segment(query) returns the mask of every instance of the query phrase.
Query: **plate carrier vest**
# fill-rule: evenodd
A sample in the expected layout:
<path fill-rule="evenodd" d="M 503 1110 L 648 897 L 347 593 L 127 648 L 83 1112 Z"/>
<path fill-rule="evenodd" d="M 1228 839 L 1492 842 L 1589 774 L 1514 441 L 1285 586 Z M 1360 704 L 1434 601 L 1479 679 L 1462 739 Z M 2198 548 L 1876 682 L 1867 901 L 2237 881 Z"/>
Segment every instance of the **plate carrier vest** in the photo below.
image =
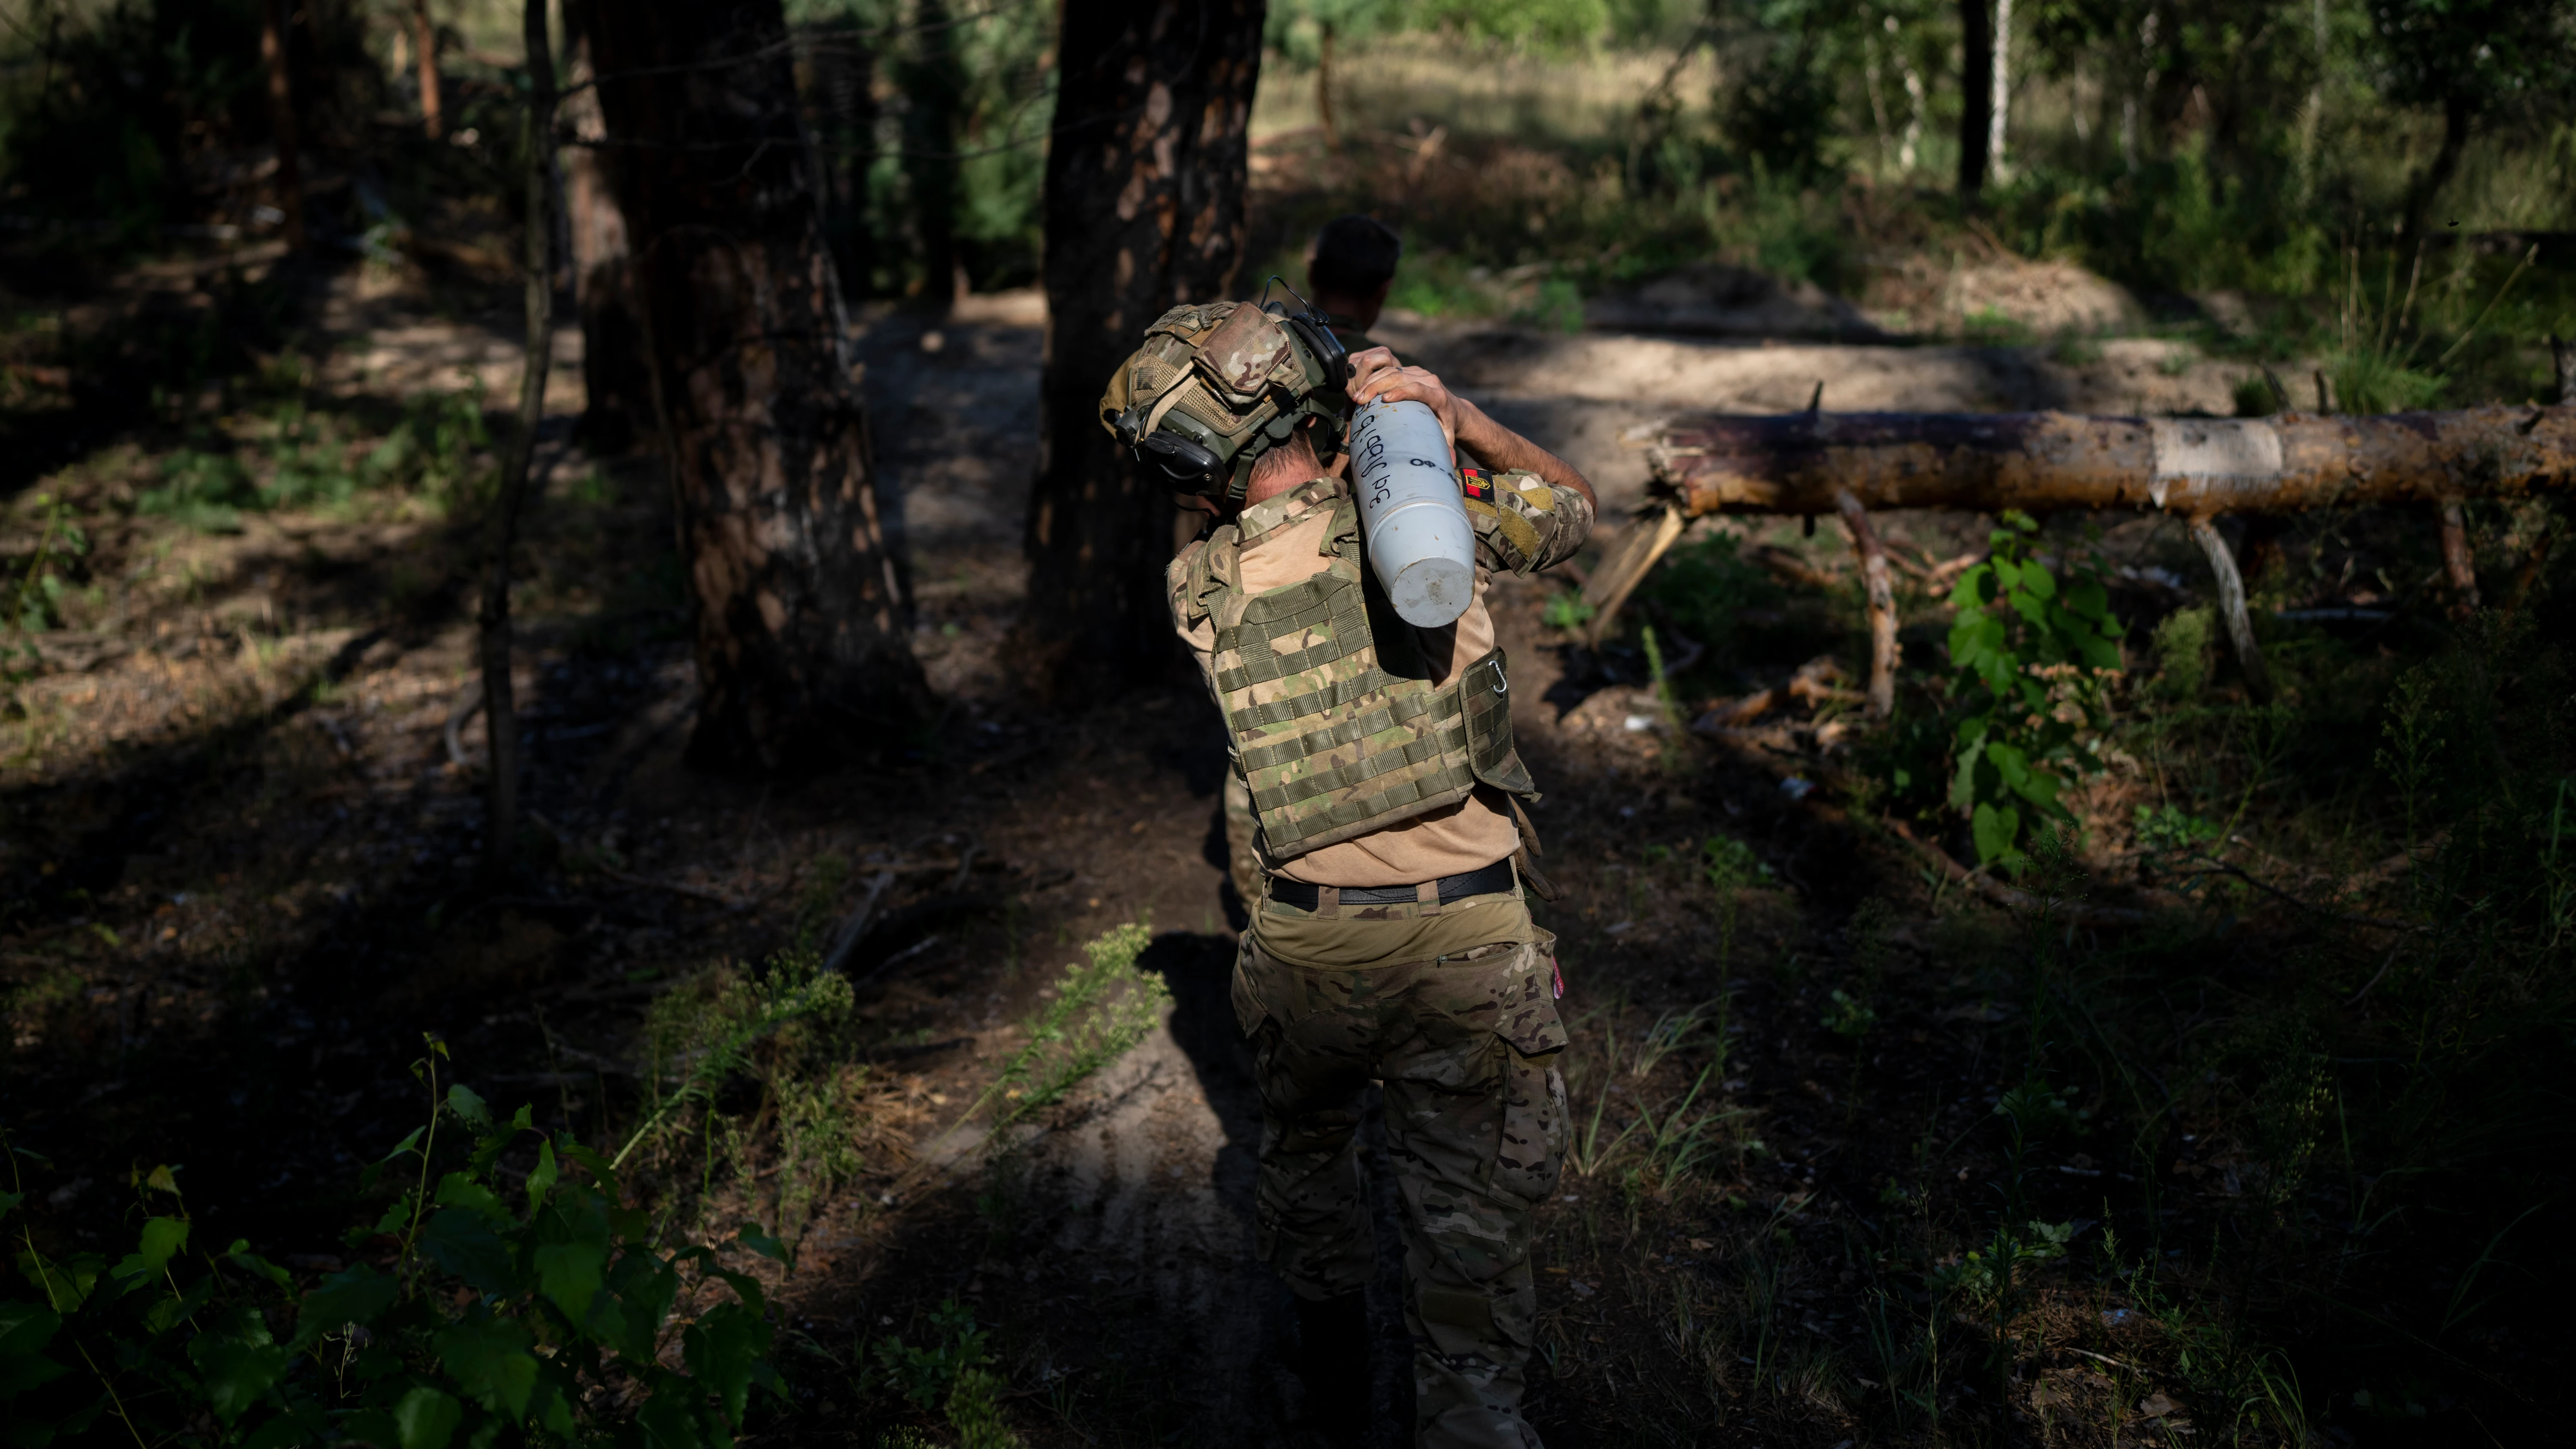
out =
<path fill-rule="evenodd" d="M 1188 623 L 1208 618 L 1216 629 L 1212 668 L 1235 767 L 1246 779 L 1268 856 L 1282 861 L 1375 831 L 1462 800 L 1481 782 L 1534 801 L 1537 789 L 1513 748 L 1505 654 L 1498 648 L 1470 663 L 1447 686 L 1433 686 L 1410 627 L 1399 619 L 1364 562 L 1356 504 L 1339 480 L 1323 477 L 1248 511 L 1281 515 L 1246 532 L 1237 522 L 1221 525 L 1175 563 Z M 1254 594 L 1239 588 L 1239 550 L 1289 521 L 1290 507 L 1328 501 L 1331 519 L 1322 552 L 1330 561 L 1326 569 L 1298 583 Z"/>

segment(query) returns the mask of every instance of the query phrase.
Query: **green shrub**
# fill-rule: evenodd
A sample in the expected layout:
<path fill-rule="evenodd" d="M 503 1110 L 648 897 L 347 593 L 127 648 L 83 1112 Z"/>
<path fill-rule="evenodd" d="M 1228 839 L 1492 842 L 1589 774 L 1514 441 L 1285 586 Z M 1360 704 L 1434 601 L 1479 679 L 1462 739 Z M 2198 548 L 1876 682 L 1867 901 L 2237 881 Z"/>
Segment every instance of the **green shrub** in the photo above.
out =
<path fill-rule="evenodd" d="M 2107 591 L 2094 568 L 2084 567 L 2065 586 L 2031 550 L 2039 527 L 2028 515 L 2009 509 L 1991 536 L 1993 554 L 1963 574 L 1950 599 L 1958 612 L 1948 640 L 1953 751 L 1949 803 L 1968 817 L 1981 862 L 2018 861 L 2025 829 L 2041 821 L 2073 818 L 2058 799 L 2064 783 L 2057 768 L 2088 766 L 2090 734 L 2107 719 L 2106 681 L 2120 670 L 2120 626 L 2109 612 Z"/>
<path fill-rule="evenodd" d="M 246 469 L 231 454 L 183 446 L 162 461 L 163 486 L 140 492 L 135 503 L 138 513 L 165 517 L 200 532 L 226 532 L 238 530 L 241 511 L 260 509 L 265 502 Z"/>
<path fill-rule="evenodd" d="M 777 1389 L 764 1294 L 755 1278 L 722 1266 L 713 1247 L 660 1250 L 645 1212 L 627 1205 L 613 1167 L 566 1132 L 548 1138 L 532 1128 L 529 1107 L 502 1121 L 462 1084 L 438 1092 L 437 1064 L 447 1050 L 435 1040 L 417 1070 L 435 1102 L 429 1119 L 366 1174 L 407 1180 L 373 1226 L 351 1231 L 351 1248 L 370 1257 L 297 1293 L 292 1275 L 234 1242 L 219 1252 L 189 1252 L 193 1223 L 171 1168 L 156 1168 L 137 1182 L 145 1214 L 133 1252 L 113 1264 L 95 1252 L 48 1256 L 22 1231 L 18 1267 L 37 1298 L 0 1302 L 0 1404 L 14 1444 L 43 1445 L 61 1438 L 270 1448 L 361 1441 L 390 1449 L 602 1438 L 626 1404 L 645 1441 L 673 1445 L 728 1445 L 743 1424 L 754 1387 Z M 535 1152 L 523 1180 L 497 1172 L 505 1156 L 522 1157 L 533 1136 Z M 441 1145 L 441 1127 L 464 1134 L 465 1149 Z M 15 1192 L 0 1195 L 0 1216 L 23 1203 Z"/>
<path fill-rule="evenodd" d="M 2211 668 L 2212 608 L 2204 605 L 2175 611 L 2157 624 L 2151 640 L 2159 671 L 2155 687 L 2157 695 L 2170 702 L 2187 702 L 2198 697 L 2208 680 Z"/>

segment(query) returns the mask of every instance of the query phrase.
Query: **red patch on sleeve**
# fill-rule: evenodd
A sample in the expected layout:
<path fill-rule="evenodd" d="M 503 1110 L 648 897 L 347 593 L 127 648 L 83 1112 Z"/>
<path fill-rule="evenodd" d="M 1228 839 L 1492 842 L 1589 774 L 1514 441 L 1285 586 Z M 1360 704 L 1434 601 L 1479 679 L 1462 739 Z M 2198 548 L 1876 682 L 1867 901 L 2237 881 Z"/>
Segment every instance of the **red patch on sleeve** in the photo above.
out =
<path fill-rule="evenodd" d="M 1482 470 L 1471 468 L 1461 468 L 1460 473 L 1462 489 L 1467 497 L 1488 502 L 1492 501 L 1493 489 L 1489 475 Z"/>

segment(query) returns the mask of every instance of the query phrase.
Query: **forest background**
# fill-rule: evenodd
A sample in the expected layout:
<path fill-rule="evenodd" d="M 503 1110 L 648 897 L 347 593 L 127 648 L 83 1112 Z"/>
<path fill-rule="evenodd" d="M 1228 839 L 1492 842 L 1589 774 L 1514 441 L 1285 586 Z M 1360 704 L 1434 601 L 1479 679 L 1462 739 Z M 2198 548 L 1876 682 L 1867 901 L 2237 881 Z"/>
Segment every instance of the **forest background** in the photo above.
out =
<path fill-rule="evenodd" d="M 874 1443 L 1155 1442 L 1213 1424 L 1306 1433 L 1262 1280 L 1165 1270 L 1239 1225 L 1055 1197 L 1075 1124 L 1149 1137 L 1124 1071 L 1192 1070 L 1207 1125 L 1169 1169 L 1241 1196 L 1247 1127 L 1210 891 L 1122 899 L 1120 878 L 1215 878 L 1145 850 L 1204 826 L 1207 740 L 1171 681 L 1150 568 L 1089 578 L 1044 525 L 1046 401 L 1031 409 L 1052 205 L 1109 228 L 1112 194 L 1049 199 L 1067 128 L 1131 112 L 1061 56 L 1123 7 L 903 0 L 777 12 L 787 89 L 746 104 L 800 149 L 731 151 L 785 237 L 809 220 L 856 339 L 803 360 L 814 397 L 901 397 L 812 451 L 914 469 L 910 527 L 856 553 L 882 578 L 863 768 L 819 775 L 750 710 L 694 714 L 710 619 L 649 350 L 596 281 L 606 157 L 693 152 L 602 105 L 595 47 L 647 7 L 341 0 L 0 2 L 0 489 L 7 490 L 0 920 L 20 1276 L 0 1314 L 0 1405 L 73 1436 L 155 1424 L 207 1441 L 334 1431 L 413 1449 L 493 1424 Z M 1907 687 L 1888 726 L 1858 713 L 1862 587 L 1830 536 L 1745 521 L 1683 545 L 1603 638 L 1571 589 L 1511 595 L 1516 659 L 1556 673 L 1543 735 L 1577 1035 L 1569 1193 L 1541 1213 L 1550 1288 L 1534 1414 L 1557 1442 L 2540 1442 L 2564 1430 L 2569 1191 L 2560 1058 L 2576 1022 L 2565 504 L 2545 497 L 2467 507 L 2479 594 L 2454 590 L 2428 519 L 2379 508 L 2232 527 L 2279 686 L 2265 698 L 2222 651 L 2193 556 L 2140 520 L 1899 519 Z M 2119 373 L 2123 408 L 2241 415 L 2565 402 L 2576 284 L 2576 8 L 2499 2 L 1296 3 L 1196 7 L 1183 71 L 1234 45 L 1240 120 L 1238 291 L 1304 276 L 1304 240 L 1331 215 L 1373 209 L 1407 237 L 1389 323 L 1444 368 L 1633 333 L 1836 346 L 1999 378 Z M 2033 715 L 2031 803 L 2000 838 L 1973 824 L 1957 730 L 1993 710 L 1954 625 L 1988 617 L 2012 668 L 2060 669 L 2098 625 L 2124 665 L 2054 734 Z M 1143 621 L 1101 650 L 1028 648 L 1086 597 Z M 513 719 L 511 528 L 525 504 L 516 603 L 528 769 L 467 729 Z M 577 427 L 538 366 L 550 311 L 583 334 Z M 1039 480 L 1023 514 L 974 513 L 978 455 Z M 1262 1390 L 1193 1400 L 1158 1368 L 1184 1352 Z M 2067 592 L 2006 627 L 1999 579 Z M 531 167 L 530 113 L 558 106 L 554 160 Z"/>

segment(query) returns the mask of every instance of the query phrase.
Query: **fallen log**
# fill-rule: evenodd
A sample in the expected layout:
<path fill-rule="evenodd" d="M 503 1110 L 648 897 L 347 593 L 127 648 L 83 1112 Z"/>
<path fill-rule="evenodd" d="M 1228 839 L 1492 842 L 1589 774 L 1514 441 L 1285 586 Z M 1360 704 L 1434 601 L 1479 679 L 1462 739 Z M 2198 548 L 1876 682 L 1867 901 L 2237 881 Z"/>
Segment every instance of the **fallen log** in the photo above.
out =
<path fill-rule="evenodd" d="M 1656 493 L 1676 501 L 1686 518 L 1716 513 L 1831 515 L 1846 489 L 1866 508 L 2020 509 L 2035 513 L 2116 507 L 2164 510 L 2187 516 L 2302 512 L 2324 507 L 2517 496 L 2576 487 L 2576 405 L 2352 416 L 2289 413 L 2262 419 L 2092 417 L 2063 414 L 1794 414 L 1682 417 L 1657 429 L 1648 447 Z"/>
<path fill-rule="evenodd" d="M 2225 514 L 2270 515 L 2367 504 L 2430 504 L 2438 511 L 2448 580 L 2467 608 L 2478 599 L 2461 505 L 2468 498 L 2512 498 L 2576 487 L 2576 405 L 2560 404 L 2361 416 L 2290 413 L 2259 419 L 2092 417 L 2057 413 L 1704 415 L 1668 421 L 1649 438 L 1650 493 L 1662 505 L 1667 526 L 1639 544 L 1671 544 L 1670 519 L 1722 514 L 1840 515 L 1851 528 L 1867 574 L 1871 559 L 1866 509 L 1935 508 L 2042 513 L 2105 508 L 2154 509 L 2181 515 L 2210 563 L 2227 632 L 2250 690 L 2259 699 L 2271 692 L 2234 557 L 2212 521 Z M 1878 642 L 1880 601 L 1873 589 L 1873 701 L 1888 693 L 1893 664 Z M 1632 562 L 1639 577 L 1663 548 L 1640 546 Z M 1609 628 L 1615 601 L 1592 619 L 1595 636 Z"/>

